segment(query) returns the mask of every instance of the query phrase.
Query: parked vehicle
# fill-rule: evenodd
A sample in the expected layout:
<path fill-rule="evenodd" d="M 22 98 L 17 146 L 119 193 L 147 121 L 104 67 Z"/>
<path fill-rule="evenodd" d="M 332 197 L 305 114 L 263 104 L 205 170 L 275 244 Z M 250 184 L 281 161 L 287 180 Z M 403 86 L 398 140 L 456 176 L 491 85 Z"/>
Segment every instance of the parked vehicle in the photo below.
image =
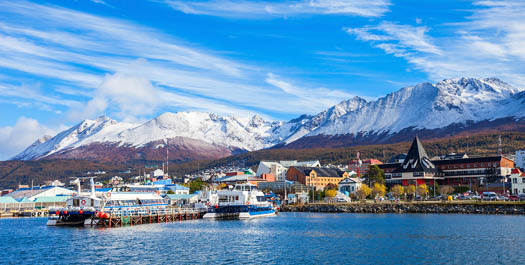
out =
<path fill-rule="evenodd" d="M 516 195 L 511 195 L 507 198 L 511 201 L 518 201 L 519 199 L 520 198 Z"/>
<path fill-rule="evenodd" d="M 525 194 L 522 194 L 518 195 L 519 202 L 520 201 L 525 201 Z"/>
<path fill-rule="evenodd" d="M 495 201 L 499 199 L 497 194 L 494 192 L 483 192 L 482 197 L 483 200 L 490 201 Z"/>

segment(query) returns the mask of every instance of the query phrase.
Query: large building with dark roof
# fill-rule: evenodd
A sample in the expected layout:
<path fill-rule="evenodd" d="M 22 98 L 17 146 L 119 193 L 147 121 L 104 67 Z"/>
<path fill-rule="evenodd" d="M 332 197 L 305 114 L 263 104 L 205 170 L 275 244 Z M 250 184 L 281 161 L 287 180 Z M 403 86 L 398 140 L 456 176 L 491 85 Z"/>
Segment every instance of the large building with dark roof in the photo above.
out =
<path fill-rule="evenodd" d="M 473 187 L 499 181 L 504 181 L 506 177 L 510 175 L 514 165 L 513 161 L 503 156 L 477 157 L 469 157 L 465 154 L 455 157 L 446 156 L 446 158 L 430 160 L 417 136 L 413 142 L 405 159 L 402 163 L 391 163 L 378 165 L 385 173 L 386 182 L 390 185 L 399 184 L 403 185 L 420 184 L 424 183 L 432 185 L 435 180 L 439 185 L 468 186 L 472 191 Z"/>

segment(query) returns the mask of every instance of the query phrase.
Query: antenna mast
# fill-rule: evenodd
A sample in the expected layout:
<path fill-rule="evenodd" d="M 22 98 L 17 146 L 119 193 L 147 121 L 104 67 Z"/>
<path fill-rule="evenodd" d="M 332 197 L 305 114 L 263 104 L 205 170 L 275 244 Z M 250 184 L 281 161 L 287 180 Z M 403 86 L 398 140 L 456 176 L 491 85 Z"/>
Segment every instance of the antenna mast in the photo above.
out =
<path fill-rule="evenodd" d="M 498 138 L 498 155 L 500 155 L 501 157 L 502 153 L 502 142 L 501 135 L 499 135 Z"/>
<path fill-rule="evenodd" d="M 168 141 L 166 138 L 166 175 L 169 176 L 169 154 Z"/>

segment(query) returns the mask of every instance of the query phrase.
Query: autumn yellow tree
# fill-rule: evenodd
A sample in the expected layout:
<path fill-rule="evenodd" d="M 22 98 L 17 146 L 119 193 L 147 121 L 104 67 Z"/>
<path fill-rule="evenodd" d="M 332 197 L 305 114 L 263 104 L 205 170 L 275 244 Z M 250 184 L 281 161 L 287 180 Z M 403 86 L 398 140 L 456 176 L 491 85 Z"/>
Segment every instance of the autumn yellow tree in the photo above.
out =
<path fill-rule="evenodd" d="M 404 193 L 404 188 L 400 185 L 394 185 L 391 190 L 391 191 L 394 195 L 395 196 L 398 198 L 400 198 Z"/>
<path fill-rule="evenodd" d="M 371 190 L 366 184 L 362 184 L 358 190 L 357 189 L 357 193 L 356 191 L 358 197 L 362 200 L 366 199 L 366 197 L 367 197 L 371 194 Z"/>
<path fill-rule="evenodd" d="M 372 190 L 372 194 L 374 198 L 381 197 L 383 197 L 386 193 L 386 189 L 385 185 L 378 183 L 374 183 Z"/>
<path fill-rule="evenodd" d="M 420 184 L 422 185 L 418 185 L 417 189 L 416 187 L 416 192 L 418 196 L 424 197 L 428 195 L 429 191 L 428 186 L 425 184 Z"/>
<path fill-rule="evenodd" d="M 325 196 L 330 197 L 331 197 L 331 198 L 336 196 L 337 195 L 337 191 L 333 189 L 330 189 L 325 191 Z"/>
<path fill-rule="evenodd" d="M 406 194 L 410 194 L 413 197 L 415 193 L 416 189 L 415 185 L 409 185 L 408 187 L 407 185 L 406 191 L 405 189 Z"/>
<path fill-rule="evenodd" d="M 228 186 L 224 183 L 222 183 L 217 186 L 217 190 L 221 190 L 227 187 Z"/>

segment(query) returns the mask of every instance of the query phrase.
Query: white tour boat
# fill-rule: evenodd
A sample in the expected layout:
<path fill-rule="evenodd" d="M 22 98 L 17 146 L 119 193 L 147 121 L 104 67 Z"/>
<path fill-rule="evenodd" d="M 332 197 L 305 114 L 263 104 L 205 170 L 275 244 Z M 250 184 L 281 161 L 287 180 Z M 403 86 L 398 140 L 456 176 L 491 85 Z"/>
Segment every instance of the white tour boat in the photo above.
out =
<path fill-rule="evenodd" d="M 247 183 L 245 184 L 237 184 L 233 189 L 221 190 L 217 191 L 216 193 L 218 200 L 216 204 L 209 204 L 208 211 L 202 218 L 225 219 L 246 219 L 258 217 L 274 216 L 278 213 L 271 202 L 267 201 L 265 194 L 254 185 Z"/>

